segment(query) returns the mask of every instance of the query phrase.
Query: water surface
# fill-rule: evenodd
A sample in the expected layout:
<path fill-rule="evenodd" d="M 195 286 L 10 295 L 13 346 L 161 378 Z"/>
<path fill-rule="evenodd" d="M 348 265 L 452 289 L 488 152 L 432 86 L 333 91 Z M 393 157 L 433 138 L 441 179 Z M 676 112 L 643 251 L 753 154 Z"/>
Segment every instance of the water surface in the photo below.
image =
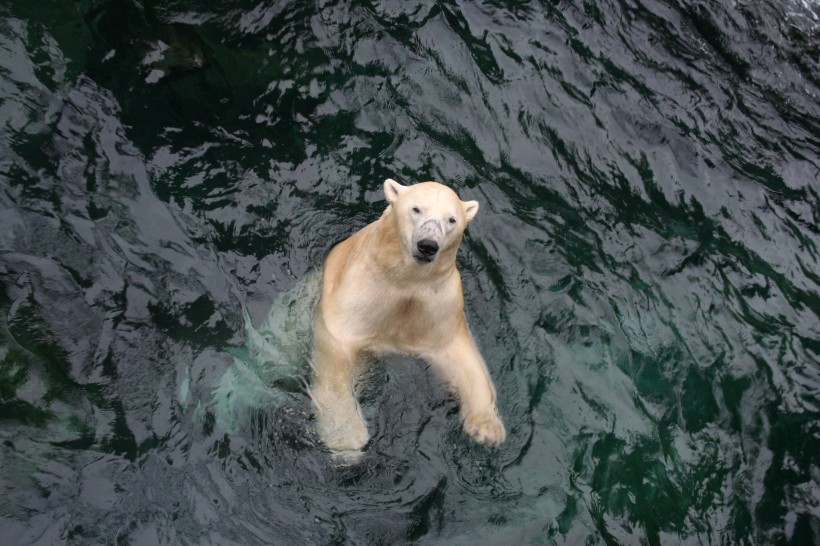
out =
<path fill-rule="evenodd" d="M 0 531 L 8 544 L 808 544 L 820 542 L 820 260 L 820 7 L 815 1 L 369 2 L 11 1 L 0 8 L 0 436 Z M 495 382 L 509 439 L 499 450 L 474 445 L 461 431 L 456 404 L 416 360 L 390 357 L 372 373 L 363 396 L 373 442 L 359 465 L 335 465 L 317 440 L 298 362 L 284 374 L 254 340 L 267 339 L 290 357 L 304 352 L 287 321 L 287 307 L 334 243 L 376 218 L 384 207 L 380 182 L 389 176 L 402 182 L 437 179 L 482 204 L 459 253 L 468 317 Z"/>

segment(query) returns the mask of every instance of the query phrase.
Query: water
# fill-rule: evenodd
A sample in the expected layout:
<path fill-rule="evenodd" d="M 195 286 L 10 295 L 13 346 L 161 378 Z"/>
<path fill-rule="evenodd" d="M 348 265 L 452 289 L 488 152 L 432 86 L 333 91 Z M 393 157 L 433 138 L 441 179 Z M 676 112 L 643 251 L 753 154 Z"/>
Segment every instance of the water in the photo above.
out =
<path fill-rule="evenodd" d="M 6 544 L 815 544 L 820 543 L 820 268 L 818 262 L 820 199 L 820 7 L 815 1 L 393 2 L 11 2 L 0 5 L 0 344 L 0 530 Z M 439 179 L 482 205 L 460 252 L 468 317 L 495 381 L 509 440 L 496 451 L 473 444 L 461 433 L 456 404 L 416 360 L 396 356 L 374 370 L 363 396 L 373 442 L 359 465 L 335 465 L 318 443 L 298 361 L 281 374 L 277 354 L 298 360 L 305 341 L 280 325 L 303 319 L 293 297 L 333 244 L 377 217 L 384 206 L 379 184 L 387 176 L 402 182 Z"/>

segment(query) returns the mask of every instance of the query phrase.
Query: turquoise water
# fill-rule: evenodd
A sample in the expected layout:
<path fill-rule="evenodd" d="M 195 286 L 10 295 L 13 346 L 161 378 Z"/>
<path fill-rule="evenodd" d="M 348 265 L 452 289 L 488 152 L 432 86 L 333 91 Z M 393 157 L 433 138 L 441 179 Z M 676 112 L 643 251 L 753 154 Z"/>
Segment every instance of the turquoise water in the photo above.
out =
<path fill-rule="evenodd" d="M 820 6 L 814 0 L 662 2 L 254 2 L 10 1 L 0 6 L 0 530 L 6 544 L 820 544 L 820 268 L 818 264 L 820 185 Z M 373 438 L 360 464 L 335 465 L 316 437 L 305 382 L 302 295 L 309 278 L 333 244 L 377 217 L 384 208 L 380 184 L 386 176 L 402 182 L 437 179 L 482 204 L 459 253 L 468 317 L 494 380 L 509 438 L 498 450 L 475 445 L 462 433 L 456 404 L 417 360 L 389 357 L 372 371 L 362 398 Z"/>

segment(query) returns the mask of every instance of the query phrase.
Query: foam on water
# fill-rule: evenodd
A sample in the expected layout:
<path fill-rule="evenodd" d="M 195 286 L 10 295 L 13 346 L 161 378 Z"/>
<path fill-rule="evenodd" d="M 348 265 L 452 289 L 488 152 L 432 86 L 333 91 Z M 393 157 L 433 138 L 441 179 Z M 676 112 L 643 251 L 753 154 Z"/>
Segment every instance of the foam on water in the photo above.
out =
<path fill-rule="evenodd" d="M 247 425 L 253 412 L 261 410 L 275 411 L 293 395 L 293 386 L 304 386 L 309 370 L 311 328 L 315 307 L 321 292 L 321 272 L 315 271 L 306 275 L 291 288 L 279 294 L 274 301 L 266 318 L 259 328 L 254 328 L 247 310 L 243 309 L 245 340 L 244 346 L 229 350 L 234 362 L 220 380 L 214 390 L 211 404 L 218 426 L 230 432 L 236 432 L 243 424 Z M 287 385 L 292 390 L 284 390 Z"/>

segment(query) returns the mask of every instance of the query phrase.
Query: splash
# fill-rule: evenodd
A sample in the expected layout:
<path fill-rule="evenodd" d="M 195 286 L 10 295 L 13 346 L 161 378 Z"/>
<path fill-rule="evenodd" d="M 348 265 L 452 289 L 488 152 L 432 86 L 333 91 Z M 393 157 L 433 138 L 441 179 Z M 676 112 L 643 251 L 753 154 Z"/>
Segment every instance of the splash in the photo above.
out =
<path fill-rule="evenodd" d="M 254 327 L 247 310 L 243 309 L 245 336 L 245 346 L 228 349 L 233 358 L 233 363 L 222 377 L 214 390 L 211 405 L 215 415 L 217 426 L 229 432 L 235 432 L 247 421 L 252 412 L 281 406 L 297 393 L 304 392 L 304 379 L 308 369 L 313 311 L 320 295 L 321 277 L 320 272 L 314 271 L 303 277 L 296 285 L 280 294 L 274 302 L 263 324 L 258 328 Z"/>

